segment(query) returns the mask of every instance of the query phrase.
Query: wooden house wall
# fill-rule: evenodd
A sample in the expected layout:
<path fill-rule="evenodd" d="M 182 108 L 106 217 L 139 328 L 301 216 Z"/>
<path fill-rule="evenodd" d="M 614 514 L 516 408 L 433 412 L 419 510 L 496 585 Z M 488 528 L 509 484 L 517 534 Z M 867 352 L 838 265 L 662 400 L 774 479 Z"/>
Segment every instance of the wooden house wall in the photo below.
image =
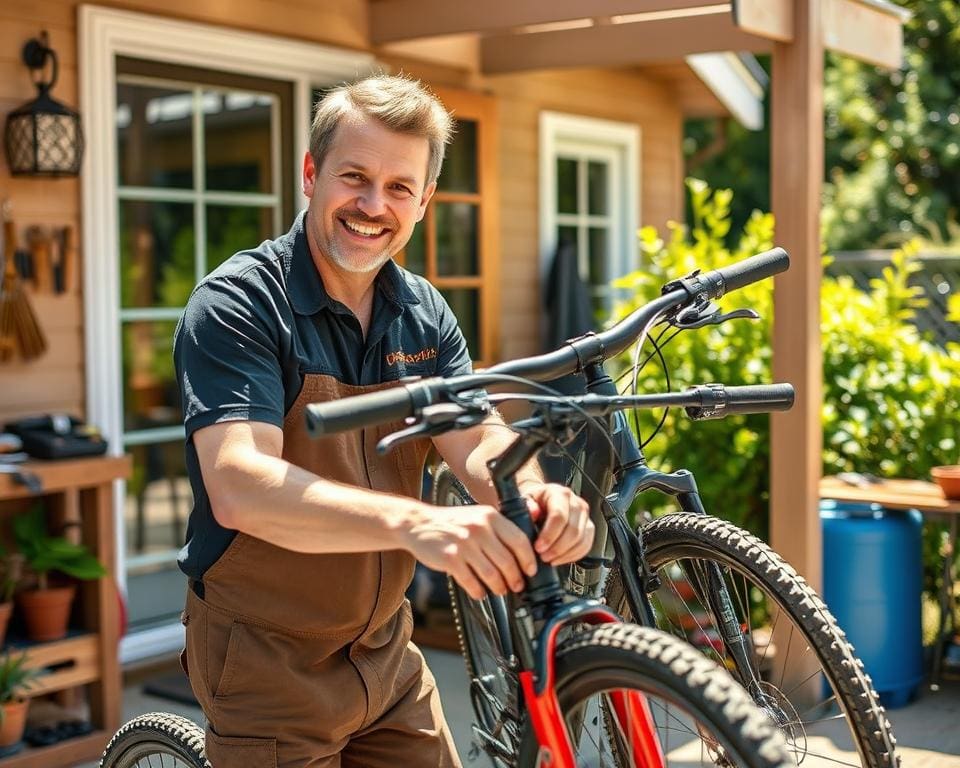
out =
<path fill-rule="evenodd" d="M 538 236 L 538 122 L 540 110 L 548 110 L 636 123 L 641 128 L 640 223 L 661 226 L 669 219 L 682 218 L 682 120 L 677 102 L 660 82 L 635 71 L 572 70 L 483 78 L 471 72 L 383 56 L 385 63 L 438 84 L 481 89 L 499 98 L 501 194 L 501 358 L 536 352 L 539 346 L 540 308 Z M 0 365 L 0 423 L 21 415 L 57 410 L 83 414 L 85 404 L 83 314 L 79 263 L 73 291 L 62 295 L 30 295 L 51 346 L 45 356 L 32 362 Z M 313 0 L 249 0 L 227 3 L 199 3 L 194 0 L 126 0 L 105 4 L 114 7 L 261 32 L 354 49 L 368 49 L 366 0 L 327 0 L 320 6 Z M 78 106 L 77 7 L 75 0 L 4 0 L 0 5 L 0 119 L 36 93 L 18 54 L 24 42 L 46 28 L 60 60 L 60 77 L 53 96 L 72 106 Z M 0 199 L 9 198 L 21 240 L 28 225 L 72 226 L 78 243 L 81 210 L 80 185 L 77 179 L 11 178 L 4 162 L 0 164 Z"/>

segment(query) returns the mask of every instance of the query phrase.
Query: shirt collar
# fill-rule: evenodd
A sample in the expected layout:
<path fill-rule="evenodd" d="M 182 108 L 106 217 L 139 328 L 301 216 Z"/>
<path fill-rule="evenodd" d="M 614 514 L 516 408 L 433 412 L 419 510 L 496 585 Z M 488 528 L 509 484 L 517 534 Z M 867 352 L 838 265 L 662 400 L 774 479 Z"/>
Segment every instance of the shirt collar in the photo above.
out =
<path fill-rule="evenodd" d="M 284 236 L 283 263 L 287 288 L 294 310 L 301 315 L 312 315 L 324 308 L 343 306 L 329 295 L 316 268 L 310 251 L 305 228 L 306 211 L 302 211 L 296 218 L 289 232 Z M 404 271 L 390 258 L 375 277 L 375 287 L 386 299 L 397 305 L 419 304 L 420 300 L 410 286 Z"/>

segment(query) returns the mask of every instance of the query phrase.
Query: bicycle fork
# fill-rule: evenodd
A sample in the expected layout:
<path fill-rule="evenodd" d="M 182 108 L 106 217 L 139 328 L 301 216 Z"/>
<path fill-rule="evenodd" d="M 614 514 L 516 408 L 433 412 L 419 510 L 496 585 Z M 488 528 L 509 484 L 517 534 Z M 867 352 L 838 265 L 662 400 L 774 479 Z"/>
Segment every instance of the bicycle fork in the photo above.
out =
<path fill-rule="evenodd" d="M 713 561 L 696 565 L 686 562 L 680 563 L 686 578 L 698 586 L 700 594 L 705 595 L 708 608 L 716 619 L 717 630 L 741 683 L 759 705 L 767 709 L 776 720 L 775 703 L 763 690 L 758 673 L 753 663 L 753 646 L 749 634 L 745 632 L 738 619 L 734 603 L 719 564 Z M 668 474 L 652 470 L 643 463 L 626 469 L 630 500 L 638 493 L 651 488 L 675 497 L 683 512 L 706 515 L 692 472 L 681 470 Z M 625 590 L 632 611 L 650 622 L 648 626 L 656 626 L 647 594 L 660 588 L 659 578 L 649 571 L 643 551 L 642 536 L 635 536 L 635 542 L 620 543 L 625 562 L 631 566 L 624 571 L 639 574 L 641 584 L 635 579 L 626 579 Z M 614 519 L 622 521 L 625 516 L 619 515 Z M 610 524 L 611 531 L 616 530 L 616 526 Z"/>
<path fill-rule="evenodd" d="M 522 602 L 512 613 L 511 628 L 520 668 L 519 678 L 524 700 L 539 746 L 538 765 L 551 768 L 576 768 L 573 743 L 557 699 L 554 661 L 558 634 L 563 627 L 573 624 L 595 624 L 622 621 L 618 615 L 597 600 L 579 600 L 565 604 L 563 591 L 556 568 L 539 560 L 535 576 L 525 578 L 525 589 L 518 599 Z M 487 462 L 500 502 L 500 511 L 520 528 L 533 544 L 537 534 L 526 501 L 521 495 L 515 480 L 515 473 L 551 439 L 547 431 L 524 432 L 500 457 Z M 663 768 L 665 761 L 650 709 L 645 697 L 637 691 L 614 691 L 610 694 L 612 713 L 638 768 Z"/>

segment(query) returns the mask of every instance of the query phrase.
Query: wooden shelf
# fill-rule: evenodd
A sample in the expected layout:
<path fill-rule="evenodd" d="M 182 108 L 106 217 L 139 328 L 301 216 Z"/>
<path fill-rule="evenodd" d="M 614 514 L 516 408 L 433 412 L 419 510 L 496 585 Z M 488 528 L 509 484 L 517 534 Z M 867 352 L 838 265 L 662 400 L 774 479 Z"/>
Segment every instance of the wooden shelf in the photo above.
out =
<path fill-rule="evenodd" d="M 41 748 L 28 747 L 18 754 L 0 759 L 0 768 L 64 768 L 97 759 L 120 724 L 122 687 L 118 654 L 119 632 L 119 604 L 115 580 L 115 550 L 113 485 L 115 480 L 128 477 L 133 465 L 129 456 L 25 462 L 19 468 L 36 476 L 43 488 L 36 495 L 8 474 L 0 475 L 0 515 L 20 512 L 31 497 L 42 499 L 51 527 L 86 545 L 106 567 L 107 576 L 98 580 L 79 583 L 71 633 L 66 639 L 45 643 L 18 643 L 15 637 L 9 637 L 10 646 L 26 651 L 29 667 L 51 669 L 37 680 L 28 695 L 33 698 L 84 686 L 94 733 Z"/>
<path fill-rule="evenodd" d="M 35 747 L 25 746 L 22 752 L 0 760 L 0 764 L 5 768 L 50 768 L 54 766 L 60 768 L 99 759 L 114 731 L 98 730 L 84 736 L 68 739 L 46 747 Z"/>
<path fill-rule="evenodd" d="M 24 472 L 29 472 L 37 476 L 42 484 L 41 495 L 94 487 L 117 479 L 129 477 L 132 470 L 132 460 L 130 456 L 112 457 L 96 457 L 50 461 L 30 461 L 15 465 Z M 33 495 L 27 487 L 14 480 L 10 474 L 1 474 L 0 479 L 0 500 L 29 497 Z"/>
<path fill-rule="evenodd" d="M 20 646 L 15 642 L 11 642 L 11 647 L 27 652 L 26 668 L 41 669 L 55 667 L 54 670 L 35 679 L 28 694 L 30 698 L 93 682 L 99 678 L 101 674 L 97 649 L 100 637 L 95 632 L 52 642 Z"/>

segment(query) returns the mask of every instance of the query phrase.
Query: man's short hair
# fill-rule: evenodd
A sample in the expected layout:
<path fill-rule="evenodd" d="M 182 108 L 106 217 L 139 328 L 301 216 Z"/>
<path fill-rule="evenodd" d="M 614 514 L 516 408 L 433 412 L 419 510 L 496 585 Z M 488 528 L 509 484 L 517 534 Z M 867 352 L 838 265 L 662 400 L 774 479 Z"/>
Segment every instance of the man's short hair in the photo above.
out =
<path fill-rule="evenodd" d="M 311 127 L 309 147 L 315 166 L 319 168 L 331 146 L 337 128 L 343 118 L 352 113 L 359 113 L 375 118 L 390 130 L 428 139 L 429 151 L 426 184 L 434 183 L 439 176 L 445 152 L 445 145 L 450 141 L 453 131 L 453 119 L 437 98 L 418 81 L 401 76 L 376 75 L 331 90 L 317 103 Z"/>

